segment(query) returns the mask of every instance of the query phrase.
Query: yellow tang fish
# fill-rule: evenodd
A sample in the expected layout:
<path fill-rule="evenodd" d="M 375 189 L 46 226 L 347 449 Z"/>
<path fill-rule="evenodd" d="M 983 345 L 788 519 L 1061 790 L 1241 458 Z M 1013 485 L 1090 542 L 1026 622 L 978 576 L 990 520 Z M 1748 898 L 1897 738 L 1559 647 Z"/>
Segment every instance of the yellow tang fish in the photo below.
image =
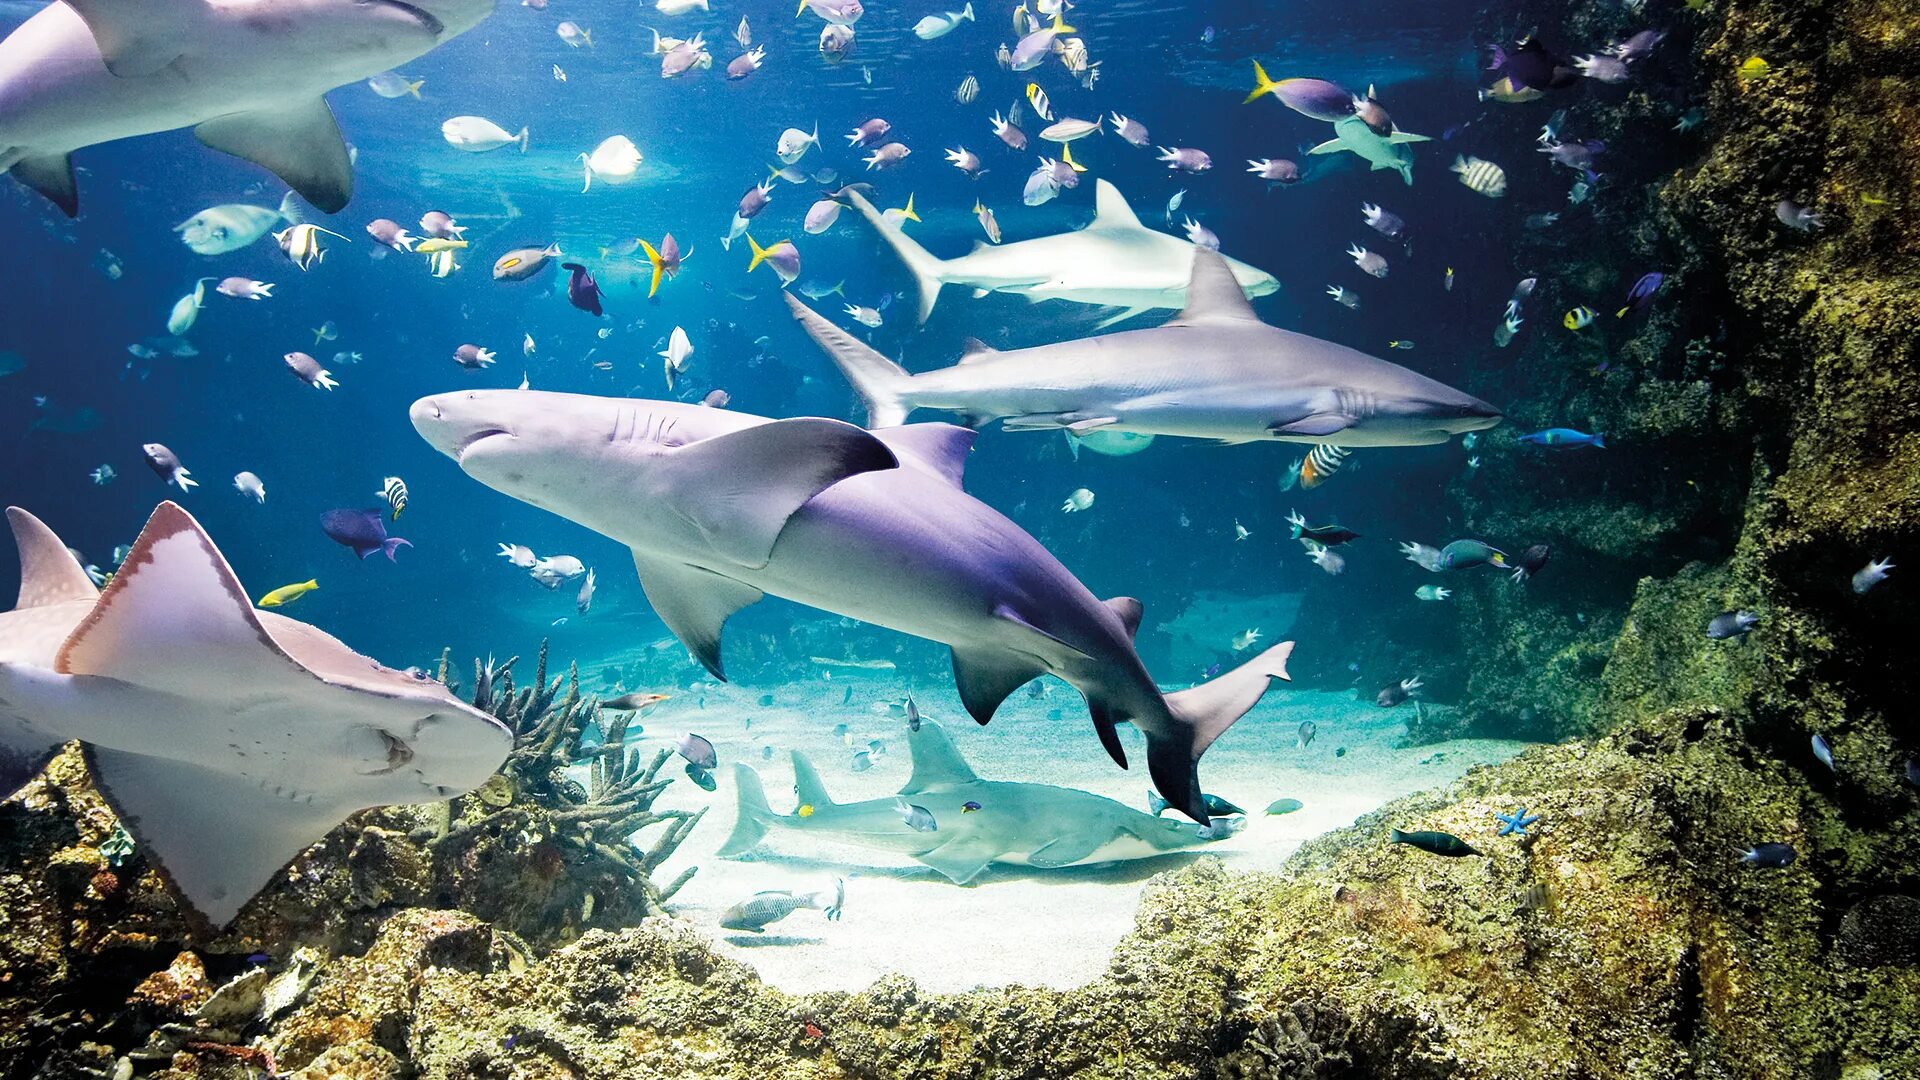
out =
<path fill-rule="evenodd" d="M 1737 70 L 1738 77 L 1744 81 L 1749 81 L 1763 78 L 1771 75 L 1771 66 L 1767 61 L 1757 55 L 1750 57 L 1740 64 Z"/>
<path fill-rule="evenodd" d="M 264 608 L 272 608 L 285 605 L 318 588 L 317 579 L 311 579 L 305 582 L 286 585 L 275 589 L 264 595 L 258 602 L 258 606 Z"/>
<path fill-rule="evenodd" d="M 810 804 L 803 804 L 796 810 L 796 816 L 803 818 L 811 817 L 814 812 L 814 807 Z"/>
<path fill-rule="evenodd" d="M 1593 309 L 1585 305 L 1581 305 L 1567 311 L 1562 322 L 1568 330 L 1581 330 L 1592 324 L 1598 314 Z"/>
<path fill-rule="evenodd" d="M 415 253 L 432 255 L 437 252 L 469 248 L 469 242 L 465 240 L 449 239 L 434 237 L 419 241 L 414 248 Z"/>

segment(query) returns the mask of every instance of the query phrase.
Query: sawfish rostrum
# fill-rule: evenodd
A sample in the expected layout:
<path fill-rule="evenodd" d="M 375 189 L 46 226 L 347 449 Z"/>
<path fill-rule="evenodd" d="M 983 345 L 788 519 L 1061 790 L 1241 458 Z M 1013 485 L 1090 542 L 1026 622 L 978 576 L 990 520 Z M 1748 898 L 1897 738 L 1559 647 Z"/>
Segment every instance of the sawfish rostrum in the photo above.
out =
<path fill-rule="evenodd" d="M 513 736 L 500 722 L 459 701 L 439 681 L 386 668 L 307 624 L 254 608 L 229 565 L 196 520 L 170 501 L 157 507 L 106 590 L 97 590 L 58 538 L 33 515 L 14 507 L 6 511 L 21 558 L 21 589 L 14 609 L 0 615 L 0 749 L 40 761 L 70 739 L 85 743 L 94 779 L 126 827 L 182 896 L 216 927 L 223 926 L 292 859 L 357 810 L 388 804 L 443 802 L 484 783 L 506 758 Z"/>
<path fill-rule="evenodd" d="M 951 646 L 958 689 L 970 715 L 984 724 L 1012 691 L 1041 674 L 1054 674 L 1085 694 L 1102 743 L 1118 763 L 1126 764 L 1116 725 L 1130 720 L 1146 735 L 1151 778 L 1173 806 L 1206 821 L 1194 764 L 1214 739 L 1260 699 L 1273 677 L 1284 678 L 1291 641 L 1265 651 L 1238 669 L 1191 689 L 1163 695 L 1133 649 L 1141 605 L 1131 597 L 1099 601 L 1032 536 L 961 488 L 974 432 L 946 424 L 918 424 L 869 433 L 839 421 L 813 418 L 773 420 L 681 403 L 526 391 L 470 391 L 420 399 L 410 410 L 416 431 L 478 481 L 631 546 L 644 592 L 665 623 L 711 673 L 722 677 L 720 634 L 725 619 L 768 593 Z"/>
<path fill-rule="evenodd" d="M 1495 426 L 1501 414 L 1489 404 L 1408 369 L 1341 345 L 1266 325 L 1254 312 L 1227 261 L 1214 251 L 1197 250 L 1184 309 L 1163 326 L 1002 352 L 971 341 L 957 366 L 913 375 L 788 295 L 786 300 L 795 317 L 853 384 L 867 406 L 870 427 L 900 425 L 916 407 L 958 412 L 976 425 L 1003 418 L 1009 430 L 1065 429 L 1080 437 L 1102 430 L 1213 439 L 1234 443 L 1258 441 L 1333 442 L 1343 446 L 1402 446 L 1443 442 L 1454 435 Z"/>
<path fill-rule="evenodd" d="M 938 722 L 927 720 L 908 732 L 912 774 L 897 798 L 835 803 L 808 757 L 794 752 L 796 812 L 778 815 L 771 809 L 759 774 L 743 763 L 734 766 L 739 805 L 734 831 L 718 852 L 723 857 L 737 857 L 756 847 L 771 829 L 821 841 L 873 848 L 913 857 L 958 884 L 968 884 L 993 863 L 1048 869 L 1147 858 L 1200 847 L 1227 833 L 1150 815 L 1090 792 L 1050 785 L 982 780 L 975 774 Z M 900 797 L 927 809 L 940 824 L 932 833 L 914 830 L 896 810 Z"/>
<path fill-rule="evenodd" d="M 263 165 L 325 213 L 339 212 L 351 197 L 353 174 L 348 152 L 323 94 L 402 65 L 480 23 L 493 9 L 495 0 L 256 0 L 242 3 L 194 0 L 67 0 L 46 5 L 0 43 L 0 166 L 75 216 L 79 204 L 70 152 L 95 144 L 189 126 L 204 145 Z"/>

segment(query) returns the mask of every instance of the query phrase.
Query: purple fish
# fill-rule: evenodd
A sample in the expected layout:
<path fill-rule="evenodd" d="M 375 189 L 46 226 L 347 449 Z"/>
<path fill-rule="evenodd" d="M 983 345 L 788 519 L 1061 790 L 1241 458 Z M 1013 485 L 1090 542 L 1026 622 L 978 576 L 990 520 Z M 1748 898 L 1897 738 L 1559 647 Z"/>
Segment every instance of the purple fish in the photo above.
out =
<path fill-rule="evenodd" d="M 601 302 L 602 291 L 593 276 L 583 265 L 576 263 L 563 263 L 562 268 L 571 271 L 571 276 L 568 285 L 568 296 L 570 304 L 597 317 L 604 315 Z"/>
<path fill-rule="evenodd" d="M 1536 40 L 1527 39 L 1510 50 L 1498 45 L 1492 47 L 1492 61 L 1488 66 L 1488 70 L 1500 72 L 1515 90 L 1534 89 L 1538 90 L 1561 89 L 1571 85 L 1579 77 L 1577 71 L 1552 54 Z"/>
<path fill-rule="evenodd" d="M 1649 29 L 1638 32 L 1624 42 L 1611 46 L 1606 51 L 1617 57 L 1622 61 L 1628 63 L 1643 59 L 1651 53 L 1668 34 L 1662 30 Z"/>
<path fill-rule="evenodd" d="M 770 194 L 773 189 L 773 182 L 770 177 L 768 180 L 747 190 L 743 195 L 739 203 L 737 214 L 742 220 L 750 220 L 766 208 L 770 201 Z"/>
<path fill-rule="evenodd" d="M 396 561 L 395 552 L 401 546 L 412 547 L 411 543 L 403 538 L 388 538 L 381 510 L 334 509 L 322 514 L 320 518 L 321 528 L 330 539 L 351 549 L 363 560 L 374 553 L 383 551 L 390 561 Z"/>
<path fill-rule="evenodd" d="M 1291 78 L 1272 81 L 1256 60 L 1255 65 L 1256 87 L 1246 100 L 1250 102 L 1269 92 L 1285 106 L 1307 117 L 1327 122 L 1336 122 L 1354 113 L 1356 95 L 1338 83 L 1316 78 Z"/>
<path fill-rule="evenodd" d="M 861 124 L 846 136 L 851 147 L 862 148 L 879 143 L 892 129 L 890 122 L 882 118 L 873 118 Z"/>
<path fill-rule="evenodd" d="M 1268 181 L 1284 184 L 1290 184 L 1300 181 L 1301 174 L 1298 164 L 1288 159 L 1248 159 L 1248 172 Z"/>
<path fill-rule="evenodd" d="M 1168 164 L 1170 169 L 1193 173 L 1199 173 L 1210 169 L 1212 165 L 1210 156 L 1203 151 L 1191 148 L 1177 148 L 1157 147 L 1160 155 L 1158 161 Z"/>
<path fill-rule="evenodd" d="M 1599 140 L 1588 140 L 1580 142 L 1553 142 L 1539 148 L 1539 152 L 1548 154 L 1555 163 L 1576 171 L 1592 175 L 1596 157 L 1607 149 L 1605 143 Z"/>

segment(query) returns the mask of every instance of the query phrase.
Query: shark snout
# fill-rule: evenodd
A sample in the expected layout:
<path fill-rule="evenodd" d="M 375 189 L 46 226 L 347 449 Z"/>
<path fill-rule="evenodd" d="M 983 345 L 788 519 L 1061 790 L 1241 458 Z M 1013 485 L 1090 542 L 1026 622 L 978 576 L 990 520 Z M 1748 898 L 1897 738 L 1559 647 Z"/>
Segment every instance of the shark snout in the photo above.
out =
<path fill-rule="evenodd" d="M 416 432 L 437 450 L 458 461 L 468 447 L 488 436 L 511 433 L 501 421 L 480 413 L 478 395 L 467 393 L 430 396 L 419 399 L 410 407 L 409 415 Z"/>

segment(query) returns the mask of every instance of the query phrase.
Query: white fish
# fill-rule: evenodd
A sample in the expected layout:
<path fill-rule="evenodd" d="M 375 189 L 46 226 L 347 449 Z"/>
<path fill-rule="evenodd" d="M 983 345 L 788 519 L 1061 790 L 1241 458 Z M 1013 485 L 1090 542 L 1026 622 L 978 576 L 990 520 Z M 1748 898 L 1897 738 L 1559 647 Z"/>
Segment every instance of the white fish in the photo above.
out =
<path fill-rule="evenodd" d="M 579 155 L 584 167 L 583 193 L 588 191 L 595 176 L 608 183 L 625 183 L 633 178 L 644 158 L 632 141 L 624 135 L 616 135 L 604 140 L 589 154 Z"/>
<path fill-rule="evenodd" d="M 429 271 L 431 276 L 437 278 L 445 278 L 460 269 L 460 264 L 456 261 L 454 250 L 444 250 L 431 253 L 427 257 Z"/>
<path fill-rule="evenodd" d="M 367 80 L 367 85 L 379 96 L 389 99 L 411 96 L 417 100 L 421 98 L 419 91 L 425 80 L 411 81 L 398 73 L 389 71 L 373 76 Z"/>
<path fill-rule="evenodd" d="M 1095 498 L 1094 494 L 1091 490 L 1084 488 L 1079 488 L 1070 493 L 1062 506 L 1062 511 L 1068 513 L 1084 511 L 1093 505 Z"/>
<path fill-rule="evenodd" d="M 321 233 L 350 242 L 346 237 L 311 224 L 298 224 L 274 234 L 274 238 L 288 258 L 304 272 L 315 262 L 323 261 L 325 250 L 321 245 L 318 238 Z"/>
<path fill-rule="evenodd" d="M 668 347 L 658 353 L 664 360 L 666 382 L 669 391 L 674 389 L 677 377 L 688 369 L 691 357 L 695 351 L 684 329 L 676 325 L 670 336 Z"/>
<path fill-rule="evenodd" d="M 845 308 L 845 313 L 861 324 L 870 328 L 879 328 L 883 322 L 883 317 L 879 311 L 867 306 L 847 304 Z"/>
<path fill-rule="evenodd" d="M 570 46 L 576 48 L 583 46 L 592 47 L 593 43 L 590 32 L 582 28 L 572 21 L 564 21 L 556 26 L 556 34 L 566 43 Z"/>
<path fill-rule="evenodd" d="M 234 488 L 241 494 L 254 498 L 257 503 L 264 503 L 266 496 L 263 482 L 257 475 L 250 471 L 243 471 L 236 474 L 233 479 Z"/>
<path fill-rule="evenodd" d="M 559 82 L 566 82 L 568 78 L 566 72 L 557 64 L 553 64 L 551 71 L 554 79 Z"/>
<path fill-rule="evenodd" d="M 1220 242 L 1218 236 L 1202 224 L 1189 217 L 1183 221 L 1182 226 L 1189 240 L 1198 246 L 1215 251 L 1220 251 Z"/>
<path fill-rule="evenodd" d="M 664 15 L 674 17 L 688 13 L 696 10 L 709 11 L 709 0 L 656 0 L 655 9 Z"/>
<path fill-rule="evenodd" d="M 277 210 L 248 204 L 223 204 L 206 208 L 175 227 L 185 245 L 198 255 L 218 255 L 241 249 L 263 238 L 280 222 L 298 223 L 299 215 L 294 194 L 289 191 Z M 113 259 L 111 265 L 118 266 L 118 259 Z M 117 277 L 118 273 L 109 273 L 109 277 Z"/>
<path fill-rule="evenodd" d="M 528 142 L 528 128 L 523 126 L 517 134 L 511 133 L 491 120 L 477 116 L 464 115 L 450 118 L 441 125 L 442 137 L 451 146 L 470 153 L 484 153 L 517 143 L 522 153 L 526 153 Z"/>
<path fill-rule="evenodd" d="M 581 587 L 576 596 L 576 607 L 579 614 L 586 615 L 590 610 L 593 597 L 596 590 L 596 575 L 592 568 L 589 568 Z"/>
<path fill-rule="evenodd" d="M 969 1 L 960 12 L 951 12 L 923 17 L 912 27 L 914 34 L 923 40 L 933 40 L 952 32 L 963 21 L 967 22 L 976 21 L 972 5 Z"/>
<path fill-rule="evenodd" d="M 175 336 L 183 335 L 191 329 L 197 320 L 199 311 L 204 305 L 205 283 L 217 279 L 208 277 L 199 279 L 195 286 L 194 291 L 180 298 L 173 306 L 167 324 L 168 333 Z"/>
<path fill-rule="evenodd" d="M 530 333 L 525 333 L 523 340 L 523 356 L 532 357 L 536 350 L 535 342 Z"/>
<path fill-rule="evenodd" d="M 516 567 L 524 569 L 532 569 L 538 560 L 534 552 L 525 545 L 500 543 L 498 554 L 502 557 L 506 558 Z"/>
<path fill-rule="evenodd" d="M 735 40 L 743 50 L 748 49 L 753 45 L 750 27 L 747 18 L 743 15 L 734 33 Z"/>
<path fill-rule="evenodd" d="M 964 105 L 970 104 L 977 98 L 980 87 L 976 77 L 970 74 L 963 79 L 953 95 L 957 103 Z"/>
<path fill-rule="evenodd" d="M 788 128 L 781 133 L 776 145 L 776 156 L 785 165 L 791 165 L 797 162 L 812 148 L 818 144 L 818 125 L 816 120 L 813 130 L 810 134 L 797 128 Z"/>

